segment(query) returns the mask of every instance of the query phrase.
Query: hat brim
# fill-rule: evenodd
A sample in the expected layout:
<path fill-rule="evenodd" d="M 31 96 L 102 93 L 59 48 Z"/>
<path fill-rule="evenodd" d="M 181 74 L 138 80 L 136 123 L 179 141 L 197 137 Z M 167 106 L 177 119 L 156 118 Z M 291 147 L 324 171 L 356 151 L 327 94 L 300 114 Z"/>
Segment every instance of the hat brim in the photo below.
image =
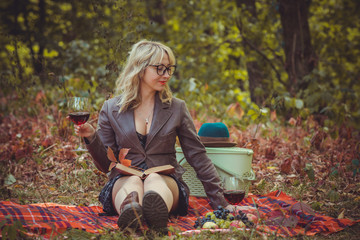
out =
<path fill-rule="evenodd" d="M 202 142 L 202 144 L 206 147 L 233 147 L 237 145 L 237 143 L 231 142 Z"/>

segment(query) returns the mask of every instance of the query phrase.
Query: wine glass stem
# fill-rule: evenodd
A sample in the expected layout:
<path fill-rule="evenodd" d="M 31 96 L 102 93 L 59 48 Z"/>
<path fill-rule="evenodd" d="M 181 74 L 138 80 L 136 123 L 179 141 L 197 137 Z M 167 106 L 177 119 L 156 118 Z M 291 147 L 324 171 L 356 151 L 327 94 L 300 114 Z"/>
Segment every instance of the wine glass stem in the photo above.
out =
<path fill-rule="evenodd" d="M 83 145 L 82 138 L 83 137 L 79 136 L 79 145 L 77 149 L 74 151 L 87 151 L 87 150 Z"/>
<path fill-rule="evenodd" d="M 85 149 L 83 147 L 82 141 L 82 138 L 83 137 L 79 136 L 79 147 L 77 148 L 81 149 Z"/>

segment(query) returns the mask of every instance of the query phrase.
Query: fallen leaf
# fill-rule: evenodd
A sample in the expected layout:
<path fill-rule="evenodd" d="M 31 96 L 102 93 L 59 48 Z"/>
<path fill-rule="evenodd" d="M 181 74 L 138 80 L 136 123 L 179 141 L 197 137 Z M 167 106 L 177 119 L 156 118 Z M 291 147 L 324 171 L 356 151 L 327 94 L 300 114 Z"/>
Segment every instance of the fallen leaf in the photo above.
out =
<path fill-rule="evenodd" d="M 280 170 L 282 173 L 289 174 L 291 171 L 292 158 L 288 157 L 290 158 L 286 158 L 282 163 L 280 166 Z"/>
<path fill-rule="evenodd" d="M 310 141 L 312 146 L 313 146 L 317 149 L 319 150 L 321 146 L 322 143 L 326 137 L 326 133 L 322 131 L 317 131 L 313 136 Z"/>
<path fill-rule="evenodd" d="M 345 210 L 343 207 L 342 210 L 340 214 L 339 214 L 337 218 L 339 219 L 343 219 L 344 217 Z"/>
<path fill-rule="evenodd" d="M 50 136 L 46 136 L 45 138 L 41 143 L 41 145 L 45 148 L 46 148 L 52 145 L 53 143 L 52 137 Z"/>
<path fill-rule="evenodd" d="M 295 119 L 291 117 L 288 122 L 291 126 L 295 126 L 296 122 L 296 120 Z"/>
<path fill-rule="evenodd" d="M 276 154 L 273 148 L 271 147 L 269 147 L 265 149 L 265 157 L 270 160 L 273 160 L 275 158 Z"/>
<path fill-rule="evenodd" d="M 294 213 L 295 214 L 297 214 L 298 211 L 300 211 L 308 215 L 315 215 L 315 213 L 312 208 L 308 205 L 302 202 L 298 202 L 294 204 L 290 207 L 290 211 Z"/>
<path fill-rule="evenodd" d="M 5 187 L 6 186 L 9 186 L 15 183 L 16 181 L 15 177 L 11 174 L 9 174 L 6 178 L 4 182 Z"/>

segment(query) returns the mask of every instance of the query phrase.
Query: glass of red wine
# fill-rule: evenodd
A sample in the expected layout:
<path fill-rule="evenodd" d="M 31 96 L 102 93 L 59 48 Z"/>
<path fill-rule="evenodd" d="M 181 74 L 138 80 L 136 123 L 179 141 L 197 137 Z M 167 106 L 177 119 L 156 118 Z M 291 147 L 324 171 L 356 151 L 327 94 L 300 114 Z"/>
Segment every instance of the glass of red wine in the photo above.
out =
<path fill-rule="evenodd" d="M 231 204 L 233 205 L 237 205 L 244 199 L 245 195 L 245 193 L 244 184 L 242 184 L 242 180 L 234 176 L 225 176 L 223 179 L 223 183 L 224 195 L 225 199 Z"/>
<path fill-rule="evenodd" d="M 71 97 L 68 102 L 68 109 L 69 111 L 68 115 L 70 119 L 74 124 L 79 125 L 86 123 L 89 118 L 90 114 L 90 102 L 88 98 L 84 97 Z M 80 136 L 79 139 L 79 144 L 78 148 L 73 151 L 87 151 L 87 149 L 82 146 L 82 140 Z"/>

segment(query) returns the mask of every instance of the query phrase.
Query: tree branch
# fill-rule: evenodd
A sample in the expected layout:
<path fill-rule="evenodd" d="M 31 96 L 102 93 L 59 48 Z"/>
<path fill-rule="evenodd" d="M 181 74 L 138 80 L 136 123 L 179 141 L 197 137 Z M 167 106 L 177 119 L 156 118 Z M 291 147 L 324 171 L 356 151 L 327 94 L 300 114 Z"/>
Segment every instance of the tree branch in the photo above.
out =
<path fill-rule="evenodd" d="M 275 71 L 277 79 L 281 83 L 285 86 L 286 86 L 286 83 L 282 80 L 279 72 L 268 57 L 261 51 L 252 44 L 246 37 L 242 35 L 242 38 L 244 42 L 245 43 L 256 52 L 261 56 L 262 56 L 264 60 L 265 60 L 270 64 L 271 68 Z"/>
<path fill-rule="evenodd" d="M 264 60 L 265 60 L 270 64 L 271 68 L 275 71 L 278 81 L 286 87 L 286 83 L 281 79 L 281 76 L 279 72 L 268 57 L 261 51 L 255 46 L 243 35 L 243 31 L 241 19 L 239 17 L 236 22 L 236 25 L 239 30 L 244 43 L 247 45 L 261 56 L 262 56 Z"/>

